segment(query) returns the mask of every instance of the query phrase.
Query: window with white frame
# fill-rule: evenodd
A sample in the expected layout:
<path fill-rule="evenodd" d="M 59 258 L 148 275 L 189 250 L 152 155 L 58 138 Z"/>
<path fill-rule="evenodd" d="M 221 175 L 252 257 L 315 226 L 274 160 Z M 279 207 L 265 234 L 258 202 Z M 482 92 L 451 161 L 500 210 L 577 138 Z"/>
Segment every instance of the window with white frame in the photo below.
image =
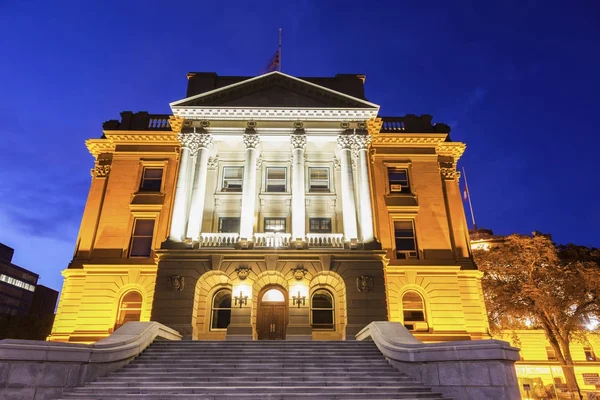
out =
<path fill-rule="evenodd" d="M 115 326 L 115 330 L 123 325 L 128 322 L 140 321 L 143 300 L 142 296 L 139 292 L 135 291 L 128 291 L 122 298 L 120 304 L 116 322 Z"/>
<path fill-rule="evenodd" d="M 286 184 L 287 182 L 286 178 L 287 170 L 285 167 L 266 167 L 266 177 L 265 192 L 286 192 L 287 186 Z"/>
<path fill-rule="evenodd" d="M 226 329 L 230 323 L 231 315 L 231 305 L 232 293 L 230 289 L 221 289 L 214 294 L 212 302 L 211 314 L 211 330 L 222 330 Z"/>
<path fill-rule="evenodd" d="M 242 192 L 243 174 L 243 167 L 223 167 L 222 190 L 224 192 Z"/>
<path fill-rule="evenodd" d="M 285 232 L 286 230 L 286 218 L 264 218 L 264 232 Z"/>
<path fill-rule="evenodd" d="M 329 167 L 309 167 L 309 192 L 330 192 Z"/>
<path fill-rule="evenodd" d="M 413 219 L 407 219 L 405 220 L 398 220 L 394 221 L 395 242 L 396 250 L 396 259 L 405 259 L 418 258 L 416 239 Z"/>

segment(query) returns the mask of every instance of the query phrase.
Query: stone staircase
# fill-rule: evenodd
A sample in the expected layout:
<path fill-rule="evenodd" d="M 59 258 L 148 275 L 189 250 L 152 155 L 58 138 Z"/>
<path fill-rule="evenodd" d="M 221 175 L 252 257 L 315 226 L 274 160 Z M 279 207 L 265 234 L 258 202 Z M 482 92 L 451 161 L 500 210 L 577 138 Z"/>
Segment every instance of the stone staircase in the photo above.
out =
<path fill-rule="evenodd" d="M 173 399 L 177 398 L 190 399 L 367 399 L 443 399 L 442 395 L 400 373 L 386 361 L 373 342 L 363 341 L 338 341 L 334 342 L 318 341 L 299 342 L 289 341 L 255 341 L 249 342 L 215 341 L 156 341 L 137 358 L 122 369 L 63 395 L 63 399 Z"/>

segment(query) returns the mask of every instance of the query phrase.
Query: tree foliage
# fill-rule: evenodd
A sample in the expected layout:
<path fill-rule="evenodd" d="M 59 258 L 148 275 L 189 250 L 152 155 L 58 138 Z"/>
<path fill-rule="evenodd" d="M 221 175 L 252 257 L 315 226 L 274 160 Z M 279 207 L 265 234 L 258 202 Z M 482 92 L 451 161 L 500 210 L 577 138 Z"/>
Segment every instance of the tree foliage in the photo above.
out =
<path fill-rule="evenodd" d="M 493 248 L 489 251 L 475 251 L 474 257 L 479 269 L 484 273 L 482 284 L 492 333 L 509 330 L 535 328 L 544 330 L 549 341 L 552 346 L 563 369 L 569 388 L 578 391 L 569 344 L 584 330 L 589 322 L 600 319 L 600 253 L 598 249 L 575 245 L 557 246 L 553 243 L 550 236 L 534 232 L 531 236 L 514 234 L 507 237 L 502 245 Z"/>

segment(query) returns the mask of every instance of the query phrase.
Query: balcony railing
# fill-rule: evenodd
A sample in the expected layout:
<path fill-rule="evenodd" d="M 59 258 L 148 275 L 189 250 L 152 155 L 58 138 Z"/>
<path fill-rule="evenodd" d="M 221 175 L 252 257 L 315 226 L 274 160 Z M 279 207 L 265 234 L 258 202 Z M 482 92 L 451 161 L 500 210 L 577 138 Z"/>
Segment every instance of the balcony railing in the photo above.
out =
<path fill-rule="evenodd" d="M 234 247 L 238 243 L 239 239 L 239 233 L 200 233 L 200 247 Z"/>
<path fill-rule="evenodd" d="M 268 247 L 275 248 L 284 247 L 288 247 L 290 243 L 291 235 L 290 233 L 255 233 L 254 236 L 255 240 L 254 247 Z"/>
<path fill-rule="evenodd" d="M 337 247 L 342 248 L 344 244 L 343 241 L 343 234 L 308 233 L 306 236 L 307 240 L 308 247 L 332 247 L 336 248 Z"/>

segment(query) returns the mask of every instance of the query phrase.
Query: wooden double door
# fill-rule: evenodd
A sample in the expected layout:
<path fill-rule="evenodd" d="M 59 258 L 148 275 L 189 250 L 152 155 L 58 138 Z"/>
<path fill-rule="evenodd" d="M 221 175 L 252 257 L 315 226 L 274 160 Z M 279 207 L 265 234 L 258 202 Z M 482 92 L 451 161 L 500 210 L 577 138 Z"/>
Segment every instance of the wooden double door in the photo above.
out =
<path fill-rule="evenodd" d="M 287 293 L 283 290 L 278 288 L 274 289 L 280 292 L 282 298 L 277 301 L 273 301 L 273 298 L 266 298 L 265 294 L 270 291 L 272 295 L 273 287 L 263 290 L 259 298 L 261 299 L 258 306 L 257 325 L 258 340 L 285 340 L 286 331 L 288 319 L 287 316 L 288 307 L 287 300 Z"/>

